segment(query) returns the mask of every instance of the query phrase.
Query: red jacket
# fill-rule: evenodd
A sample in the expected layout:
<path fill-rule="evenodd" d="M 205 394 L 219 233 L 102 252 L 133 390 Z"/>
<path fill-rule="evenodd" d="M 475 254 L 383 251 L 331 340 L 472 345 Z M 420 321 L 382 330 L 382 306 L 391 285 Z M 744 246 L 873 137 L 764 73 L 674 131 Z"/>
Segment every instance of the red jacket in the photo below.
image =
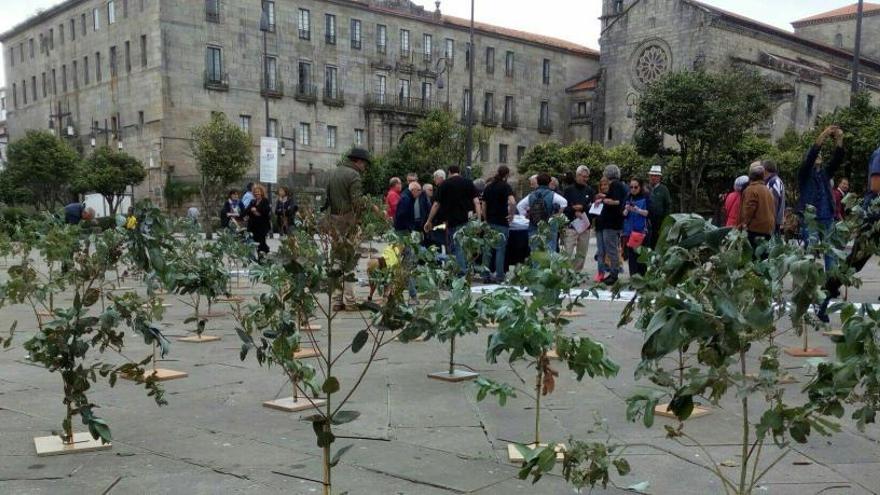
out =
<path fill-rule="evenodd" d="M 737 227 L 741 206 L 742 194 L 736 190 L 732 192 L 728 193 L 725 199 L 725 206 L 726 218 L 725 227 Z"/>
<path fill-rule="evenodd" d="M 386 196 L 386 206 L 387 204 L 386 214 L 388 218 L 392 219 L 395 217 L 398 203 L 400 202 L 401 196 L 400 192 L 396 191 L 395 189 L 391 188 L 388 192 Z"/>
<path fill-rule="evenodd" d="M 835 187 L 832 191 L 832 195 L 834 203 L 834 218 L 837 220 L 843 220 L 844 212 L 842 201 L 844 194 L 840 189 Z"/>

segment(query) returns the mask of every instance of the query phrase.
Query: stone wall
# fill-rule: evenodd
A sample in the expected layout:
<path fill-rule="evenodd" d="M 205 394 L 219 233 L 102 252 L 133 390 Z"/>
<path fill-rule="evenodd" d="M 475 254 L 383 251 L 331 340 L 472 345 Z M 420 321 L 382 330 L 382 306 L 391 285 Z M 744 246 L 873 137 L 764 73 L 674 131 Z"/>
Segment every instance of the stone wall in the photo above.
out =
<path fill-rule="evenodd" d="M 795 34 L 813 40 L 832 46 L 852 51 L 855 45 L 856 19 L 851 19 L 829 22 L 815 22 L 795 27 Z M 874 11 L 873 15 L 867 15 L 863 17 L 862 34 L 862 56 L 880 60 L 880 46 L 877 42 L 880 37 L 880 13 Z"/>

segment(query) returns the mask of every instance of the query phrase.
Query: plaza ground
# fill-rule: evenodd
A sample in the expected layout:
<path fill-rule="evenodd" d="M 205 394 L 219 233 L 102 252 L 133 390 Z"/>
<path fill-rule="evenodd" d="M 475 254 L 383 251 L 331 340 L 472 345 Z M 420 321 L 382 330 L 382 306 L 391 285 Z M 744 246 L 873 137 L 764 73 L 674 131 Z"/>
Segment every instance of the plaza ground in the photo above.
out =
<path fill-rule="evenodd" d="M 260 368 L 252 357 L 242 363 L 239 358 L 240 344 L 230 317 L 211 319 L 206 333 L 223 336 L 220 342 L 204 344 L 173 343 L 172 351 L 160 366 L 188 372 L 189 378 L 165 383 L 169 405 L 159 409 L 141 388 L 123 380 L 112 389 L 101 383 L 89 395 L 113 431 L 113 448 L 104 452 L 37 458 L 32 439 L 59 430 L 63 414 L 61 378 L 28 361 L 22 343 L 33 334 L 34 318 L 26 306 L 0 308 L 0 329 L 20 319 L 14 346 L 0 352 L 0 494 L 225 494 L 320 493 L 321 486 L 300 478 L 321 479 L 321 460 L 311 425 L 299 419 L 305 414 L 279 412 L 262 407 L 262 401 L 291 395 L 289 384 L 277 369 Z M 452 384 L 426 379 L 426 373 L 445 370 L 448 346 L 432 341 L 385 346 L 347 408 L 363 413 L 357 421 L 338 427 L 338 435 L 370 437 L 374 440 L 337 440 L 333 449 L 354 444 L 334 471 L 334 493 L 365 494 L 569 494 L 574 492 L 558 475 L 547 476 L 536 485 L 517 479 L 517 467 L 507 461 L 507 442 L 529 442 L 534 424 L 534 400 L 523 391 L 503 408 L 490 398 L 478 404 L 472 383 Z M 616 328 L 623 302 L 589 301 L 565 331 L 575 334 L 588 334 L 605 344 L 622 369 L 616 379 L 576 381 L 571 373 L 562 371 L 554 393 L 543 400 L 542 435 L 546 440 L 605 439 L 605 433 L 594 431 L 597 417 L 603 421 L 616 443 L 629 444 L 625 454 L 632 466 L 632 475 L 614 479 L 615 485 L 593 493 L 619 494 L 639 483 L 646 493 L 692 495 L 723 493 L 717 479 L 694 464 L 706 464 L 707 453 L 723 464 L 738 465 L 739 405 L 731 396 L 708 416 L 688 421 L 686 431 L 703 443 L 705 450 L 689 442 L 666 440 L 663 426 L 672 422 L 659 418 L 651 430 L 625 420 L 625 398 L 639 386 L 633 379 L 643 335 L 632 327 Z M 871 425 L 862 433 L 846 419 L 840 433 L 828 438 L 814 433 L 807 444 L 797 446 L 768 473 L 757 494 L 868 494 L 880 491 L 880 428 Z M 484 355 L 489 328 L 458 342 L 456 361 L 488 377 L 531 390 L 534 370 L 520 364 L 487 364 Z M 188 334 L 183 321 L 191 310 L 174 296 L 165 297 L 170 306 L 162 326 L 170 339 Z M 880 292 L 880 269 L 871 262 L 863 273 L 864 286 L 848 293 L 851 301 L 877 302 Z M 783 364 L 801 383 L 786 385 L 786 397 L 793 403 L 804 399 L 798 391 L 809 378 L 806 360 L 783 356 Z M 363 324 L 357 313 L 345 313 L 335 322 L 334 347 L 347 345 Z M 336 370 L 344 393 L 363 364 L 363 355 L 349 355 Z M 125 355 L 137 360 L 151 352 L 136 335 L 128 333 Z M 829 338 L 811 334 L 812 344 L 833 351 Z M 780 450 L 770 444 L 764 448 L 764 464 L 769 464 Z M 249 297 L 259 291 L 244 284 L 237 292 Z M 790 332 L 781 341 L 794 347 L 800 340 Z M 754 351 L 749 367 L 757 370 Z M 76 431 L 85 427 L 75 418 Z M 107 360 L 120 360 L 108 352 Z"/>

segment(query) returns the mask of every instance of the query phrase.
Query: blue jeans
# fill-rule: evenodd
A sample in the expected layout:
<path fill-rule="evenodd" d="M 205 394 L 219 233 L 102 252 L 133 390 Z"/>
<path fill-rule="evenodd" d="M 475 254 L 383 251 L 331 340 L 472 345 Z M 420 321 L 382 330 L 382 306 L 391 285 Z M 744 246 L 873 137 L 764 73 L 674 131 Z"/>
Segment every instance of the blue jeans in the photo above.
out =
<path fill-rule="evenodd" d="M 616 276 L 620 271 L 620 240 L 621 230 L 603 229 L 605 230 L 598 230 L 596 235 L 597 239 L 597 254 L 598 268 L 600 272 L 606 273 L 611 276 Z M 607 256 L 608 264 L 604 263 Z"/>
<path fill-rule="evenodd" d="M 463 224 L 449 228 L 447 225 L 447 252 L 453 256 L 454 256 L 459 266 L 460 272 L 463 276 L 467 271 L 467 265 L 464 253 L 459 243 L 455 241 L 455 234 L 465 225 Z"/>
<path fill-rule="evenodd" d="M 499 280 L 503 280 L 505 276 L 505 269 L 504 271 L 506 249 L 509 236 L 509 227 L 500 225 L 490 224 L 492 229 L 501 234 L 501 238 L 498 243 L 491 249 L 487 249 L 483 254 L 484 270 L 487 274 L 491 272 L 489 266 L 493 251 L 495 256 L 495 278 Z"/>
<path fill-rule="evenodd" d="M 819 232 L 811 232 L 806 225 L 803 225 L 801 229 L 801 237 L 805 248 L 814 243 L 825 240 L 833 227 L 833 219 L 817 219 L 817 223 L 819 224 Z M 829 254 L 825 254 L 824 259 L 825 270 L 828 271 L 834 266 L 835 262 L 833 255 Z"/>
<path fill-rule="evenodd" d="M 547 239 L 545 243 L 547 252 L 558 252 L 558 228 L 551 228 L 549 234 L 549 239 Z M 531 251 L 539 251 L 543 247 L 538 241 L 538 228 L 530 226 L 529 229 L 529 246 Z"/>

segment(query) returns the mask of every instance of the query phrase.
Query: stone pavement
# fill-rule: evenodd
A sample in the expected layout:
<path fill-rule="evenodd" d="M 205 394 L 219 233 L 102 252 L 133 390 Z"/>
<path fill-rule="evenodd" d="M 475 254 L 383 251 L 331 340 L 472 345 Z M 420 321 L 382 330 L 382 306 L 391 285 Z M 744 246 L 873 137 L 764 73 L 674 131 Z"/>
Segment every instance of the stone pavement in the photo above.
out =
<path fill-rule="evenodd" d="M 13 318 L 21 321 L 13 348 L 0 352 L 0 494 L 109 494 L 320 493 L 320 486 L 299 478 L 321 478 L 320 454 L 310 424 L 299 420 L 301 416 L 262 408 L 264 400 L 289 395 L 289 386 L 277 370 L 260 368 L 254 359 L 239 361 L 239 342 L 230 318 L 211 319 L 207 333 L 223 336 L 220 342 L 204 344 L 174 343 L 163 367 L 186 371 L 190 377 L 165 383 L 169 405 L 159 409 L 137 386 L 121 380 L 114 389 L 99 384 L 90 395 L 113 430 L 113 449 L 104 452 L 37 458 L 32 439 L 59 429 L 63 414 L 60 377 L 28 362 L 21 344 L 32 334 L 33 318 L 24 306 L 0 309 L 0 328 L 7 328 Z M 356 494 L 566 494 L 574 492 L 558 475 L 548 476 L 536 485 L 516 479 L 517 468 L 506 460 L 507 441 L 529 441 L 534 421 L 533 399 L 525 392 L 502 408 L 490 399 L 477 403 L 473 384 L 451 384 L 427 380 L 426 373 L 445 369 L 447 346 L 431 341 L 386 346 L 347 408 L 363 413 L 357 421 L 339 427 L 340 434 L 376 438 L 372 440 L 338 440 L 334 448 L 354 444 L 334 471 L 334 492 Z M 632 378 L 643 336 L 633 328 L 616 328 L 622 302 L 590 301 L 566 331 L 590 335 L 606 344 L 622 370 L 616 379 L 575 381 L 570 373 L 562 373 L 555 392 L 543 401 L 542 434 L 547 440 L 604 439 L 603 434 L 593 433 L 595 418 L 602 418 L 616 441 L 629 444 L 626 455 L 632 465 L 632 475 L 615 479 L 615 486 L 594 493 L 621 494 L 629 486 L 647 481 L 646 493 L 692 495 L 723 493 L 717 480 L 696 465 L 706 462 L 706 450 L 717 460 L 737 463 L 738 402 L 726 401 L 712 415 L 689 421 L 686 430 L 704 444 L 705 451 L 689 442 L 666 440 L 662 426 L 670 421 L 659 418 L 651 430 L 625 420 L 625 397 L 638 387 Z M 757 493 L 776 494 L 864 494 L 880 492 L 880 428 L 873 426 L 860 433 L 850 421 L 843 421 L 843 431 L 828 439 L 814 434 L 806 445 L 797 445 L 768 475 Z M 458 342 L 457 361 L 488 376 L 529 390 L 533 371 L 520 365 L 487 364 L 483 355 L 490 328 Z M 168 296 L 170 307 L 163 324 L 168 337 L 183 336 L 188 307 Z M 865 286 L 849 293 L 851 300 L 876 302 L 880 291 L 880 270 L 871 263 L 865 273 Z M 356 314 L 343 314 L 334 333 L 334 347 L 347 345 L 359 327 Z M 337 369 L 344 393 L 363 363 L 361 355 L 349 356 Z M 137 359 L 151 352 L 136 336 L 129 334 L 125 354 Z M 807 380 L 804 360 L 784 356 L 783 363 L 803 383 Z M 798 401 L 800 384 L 787 385 L 787 396 Z M 829 340 L 814 334 L 812 342 L 832 351 Z M 767 445 L 764 457 L 768 464 L 778 449 Z M 256 291 L 246 287 L 239 292 L 252 296 Z M 785 336 L 785 343 L 796 344 L 795 336 Z"/>

